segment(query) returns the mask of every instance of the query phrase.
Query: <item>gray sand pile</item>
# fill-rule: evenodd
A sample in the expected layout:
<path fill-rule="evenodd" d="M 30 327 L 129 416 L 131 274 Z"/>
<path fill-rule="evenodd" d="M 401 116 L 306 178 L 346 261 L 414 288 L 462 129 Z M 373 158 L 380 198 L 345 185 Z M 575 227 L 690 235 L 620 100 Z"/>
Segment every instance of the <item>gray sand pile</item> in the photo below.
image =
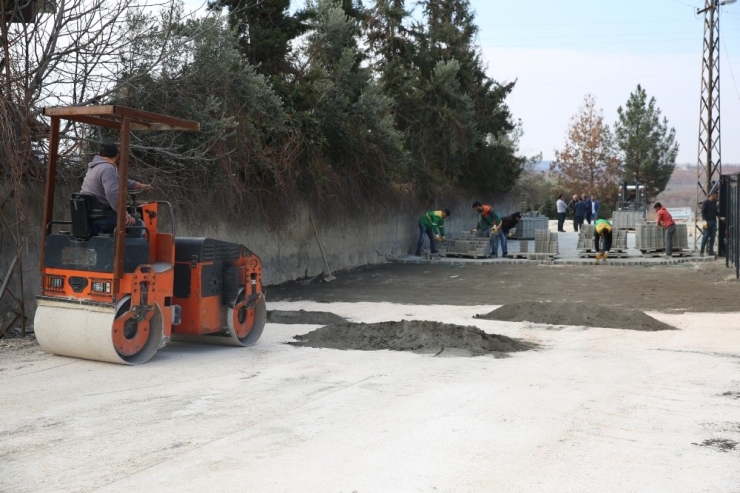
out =
<path fill-rule="evenodd" d="M 502 357 L 507 353 L 536 349 L 536 344 L 499 335 L 488 334 L 474 326 L 462 326 L 431 321 L 403 320 L 399 322 L 385 322 L 372 324 L 352 323 L 333 324 L 302 335 L 295 336 L 296 342 L 290 342 L 291 345 L 348 350 L 386 350 L 407 351 L 436 354 L 444 351 L 445 355 L 476 356 L 487 354 Z"/>
<path fill-rule="evenodd" d="M 310 311 L 301 310 L 297 311 L 287 311 L 273 310 L 267 312 L 267 322 L 283 324 L 300 324 L 323 325 L 338 323 L 346 323 L 347 320 L 333 313 L 328 312 Z"/>
<path fill-rule="evenodd" d="M 474 318 L 505 321 L 538 323 L 542 324 L 582 326 L 612 328 L 645 331 L 678 330 L 672 326 L 659 321 L 641 311 L 620 309 L 605 306 L 579 303 L 551 302 L 523 302 L 519 303 L 507 304 L 487 314 L 478 315 Z"/>

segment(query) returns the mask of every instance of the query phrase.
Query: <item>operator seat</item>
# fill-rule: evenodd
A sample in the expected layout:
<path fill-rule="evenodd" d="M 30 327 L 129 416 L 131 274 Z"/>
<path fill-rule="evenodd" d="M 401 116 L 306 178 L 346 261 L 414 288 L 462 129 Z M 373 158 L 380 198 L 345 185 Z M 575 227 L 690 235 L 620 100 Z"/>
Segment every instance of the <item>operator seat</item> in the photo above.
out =
<path fill-rule="evenodd" d="M 103 206 L 95 196 L 81 193 L 73 193 L 70 199 L 70 205 L 72 225 L 72 234 L 76 239 L 87 241 L 95 234 L 90 221 L 116 214 L 114 210 L 108 207 Z M 111 234 L 114 228 L 105 229 L 101 229 L 100 233 Z"/>

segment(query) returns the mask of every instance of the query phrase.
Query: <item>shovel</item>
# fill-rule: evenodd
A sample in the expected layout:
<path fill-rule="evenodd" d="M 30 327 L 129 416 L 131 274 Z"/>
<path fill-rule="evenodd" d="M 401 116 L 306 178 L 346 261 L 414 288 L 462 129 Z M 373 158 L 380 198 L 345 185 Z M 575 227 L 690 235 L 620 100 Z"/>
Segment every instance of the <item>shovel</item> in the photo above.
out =
<path fill-rule="evenodd" d="M 323 247 L 318 235 L 315 225 L 311 216 L 309 214 L 309 219 L 313 228 L 322 257 L 325 264 L 328 275 L 322 279 L 326 282 L 335 281 L 336 277 L 332 275 L 325 256 Z"/>

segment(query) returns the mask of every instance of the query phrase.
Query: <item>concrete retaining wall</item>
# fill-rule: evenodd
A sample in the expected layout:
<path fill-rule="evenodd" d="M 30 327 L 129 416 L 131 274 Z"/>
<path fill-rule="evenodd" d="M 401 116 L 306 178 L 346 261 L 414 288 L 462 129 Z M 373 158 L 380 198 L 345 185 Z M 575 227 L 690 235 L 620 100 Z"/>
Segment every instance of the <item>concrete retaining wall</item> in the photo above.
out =
<path fill-rule="evenodd" d="M 380 215 L 369 213 L 363 217 L 344 218 L 329 222 L 314 216 L 314 221 L 332 272 L 365 265 L 377 264 L 414 252 L 418 238 L 418 220 L 422 213 L 435 207 L 418 206 L 413 208 Z M 291 220 L 286 231 L 276 235 L 267 231 L 258 221 L 247 221 L 243 224 L 219 224 L 202 227 L 192 227 L 196 223 L 201 223 L 201 218 L 185 220 L 186 226 L 179 226 L 181 235 L 206 236 L 244 244 L 262 258 L 265 284 L 270 285 L 301 278 L 318 276 L 326 271 L 314 232 L 309 221 L 308 210 L 303 207 L 299 215 Z M 452 213 L 446 224 L 446 233 L 450 235 L 475 227 L 477 215 L 471 207 L 473 200 L 459 198 L 452 203 L 436 205 L 438 209 L 449 207 Z M 503 197 L 492 204 L 495 208 L 507 214 L 519 209 Z"/>
<path fill-rule="evenodd" d="M 471 207 L 473 198 L 459 198 L 455 200 L 430 206 L 419 205 L 381 215 L 370 212 L 360 217 L 342 218 L 329 221 L 316 216 L 314 220 L 325 251 L 330 269 L 334 272 L 365 265 L 377 264 L 414 252 L 418 236 L 417 222 L 422 213 L 430 209 L 449 207 L 453 213 L 446 223 L 447 234 L 451 235 L 475 227 L 477 215 Z M 176 215 L 177 236 L 205 236 L 243 244 L 260 256 L 263 262 L 264 284 L 270 285 L 307 277 L 319 276 L 326 271 L 313 230 L 309 221 L 307 208 L 301 208 L 299 215 L 288 219 L 287 230 L 277 234 L 271 233 L 259 218 L 251 217 L 239 224 L 215 223 L 210 218 Z M 39 291 L 40 283 L 39 262 L 43 188 L 37 187 L 26 201 L 25 214 L 21 221 L 23 232 L 27 238 L 23 251 L 24 289 L 29 306 L 26 311 L 31 317 L 35 308 L 35 297 Z M 9 234 L 5 231 L 0 237 L 0 279 L 4 278 L 7 269 L 16 251 Z M 489 202 L 502 214 L 508 214 L 519 209 L 516 200 L 503 197 Z M 68 198 L 61 191 L 56 201 L 58 211 L 54 217 L 69 219 Z M 4 212 L 11 223 L 15 222 L 14 206 L 9 201 Z M 8 301 L 4 300 L 0 302 L 0 322 L 7 312 Z M 11 289 L 18 296 L 17 282 L 12 282 Z"/>

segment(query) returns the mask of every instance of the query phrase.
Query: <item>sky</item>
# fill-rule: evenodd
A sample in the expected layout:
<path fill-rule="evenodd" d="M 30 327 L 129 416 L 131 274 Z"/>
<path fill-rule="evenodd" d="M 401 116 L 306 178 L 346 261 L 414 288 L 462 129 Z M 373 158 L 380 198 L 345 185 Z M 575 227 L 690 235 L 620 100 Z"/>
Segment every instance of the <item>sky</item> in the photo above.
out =
<path fill-rule="evenodd" d="M 521 152 L 530 157 L 541 153 L 544 160 L 554 159 L 556 150 L 563 148 L 570 118 L 577 113 L 587 93 L 594 94 L 598 108 L 603 109 L 606 122 L 612 127 L 617 118 L 617 107 L 623 106 L 639 83 L 652 96 L 671 126 L 675 128 L 679 148 L 677 163 L 696 163 L 698 152 L 699 109 L 703 39 L 703 15 L 696 16 L 697 7 L 703 8 L 705 0 L 470 0 L 479 30 L 479 45 L 489 76 L 499 82 L 516 81 L 515 87 L 507 102 L 514 118 L 522 121 L 524 134 L 520 143 Z M 721 55 L 722 163 L 740 165 L 740 19 L 740 2 L 721 7 Z M 302 7 L 304 0 L 293 0 L 292 9 Z"/>
<path fill-rule="evenodd" d="M 703 7 L 704 0 L 622 0 L 608 2 L 604 0 L 531 0 L 525 1 L 471 0 L 480 31 L 479 40 L 489 75 L 497 81 L 518 81 L 508 101 L 512 114 L 522 121 L 524 133 L 521 143 L 521 151 L 528 156 L 542 152 L 544 159 L 554 159 L 554 151 L 563 147 L 570 118 L 577 113 L 587 92 L 593 94 L 610 127 L 617 119 L 617 107 L 625 105 L 630 94 L 639 83 L 655 101 L 675 130 L 679 146 L 678 163 L 696 163 L 698 152 L 699 111 L 703 36 L 703 15 L 696 16 L 697 6 Z M 740 25 L 740 3 L 723 6 L 720 12 L 722 141 L 722 160 L 724 164 L 740 163 Z"/>

